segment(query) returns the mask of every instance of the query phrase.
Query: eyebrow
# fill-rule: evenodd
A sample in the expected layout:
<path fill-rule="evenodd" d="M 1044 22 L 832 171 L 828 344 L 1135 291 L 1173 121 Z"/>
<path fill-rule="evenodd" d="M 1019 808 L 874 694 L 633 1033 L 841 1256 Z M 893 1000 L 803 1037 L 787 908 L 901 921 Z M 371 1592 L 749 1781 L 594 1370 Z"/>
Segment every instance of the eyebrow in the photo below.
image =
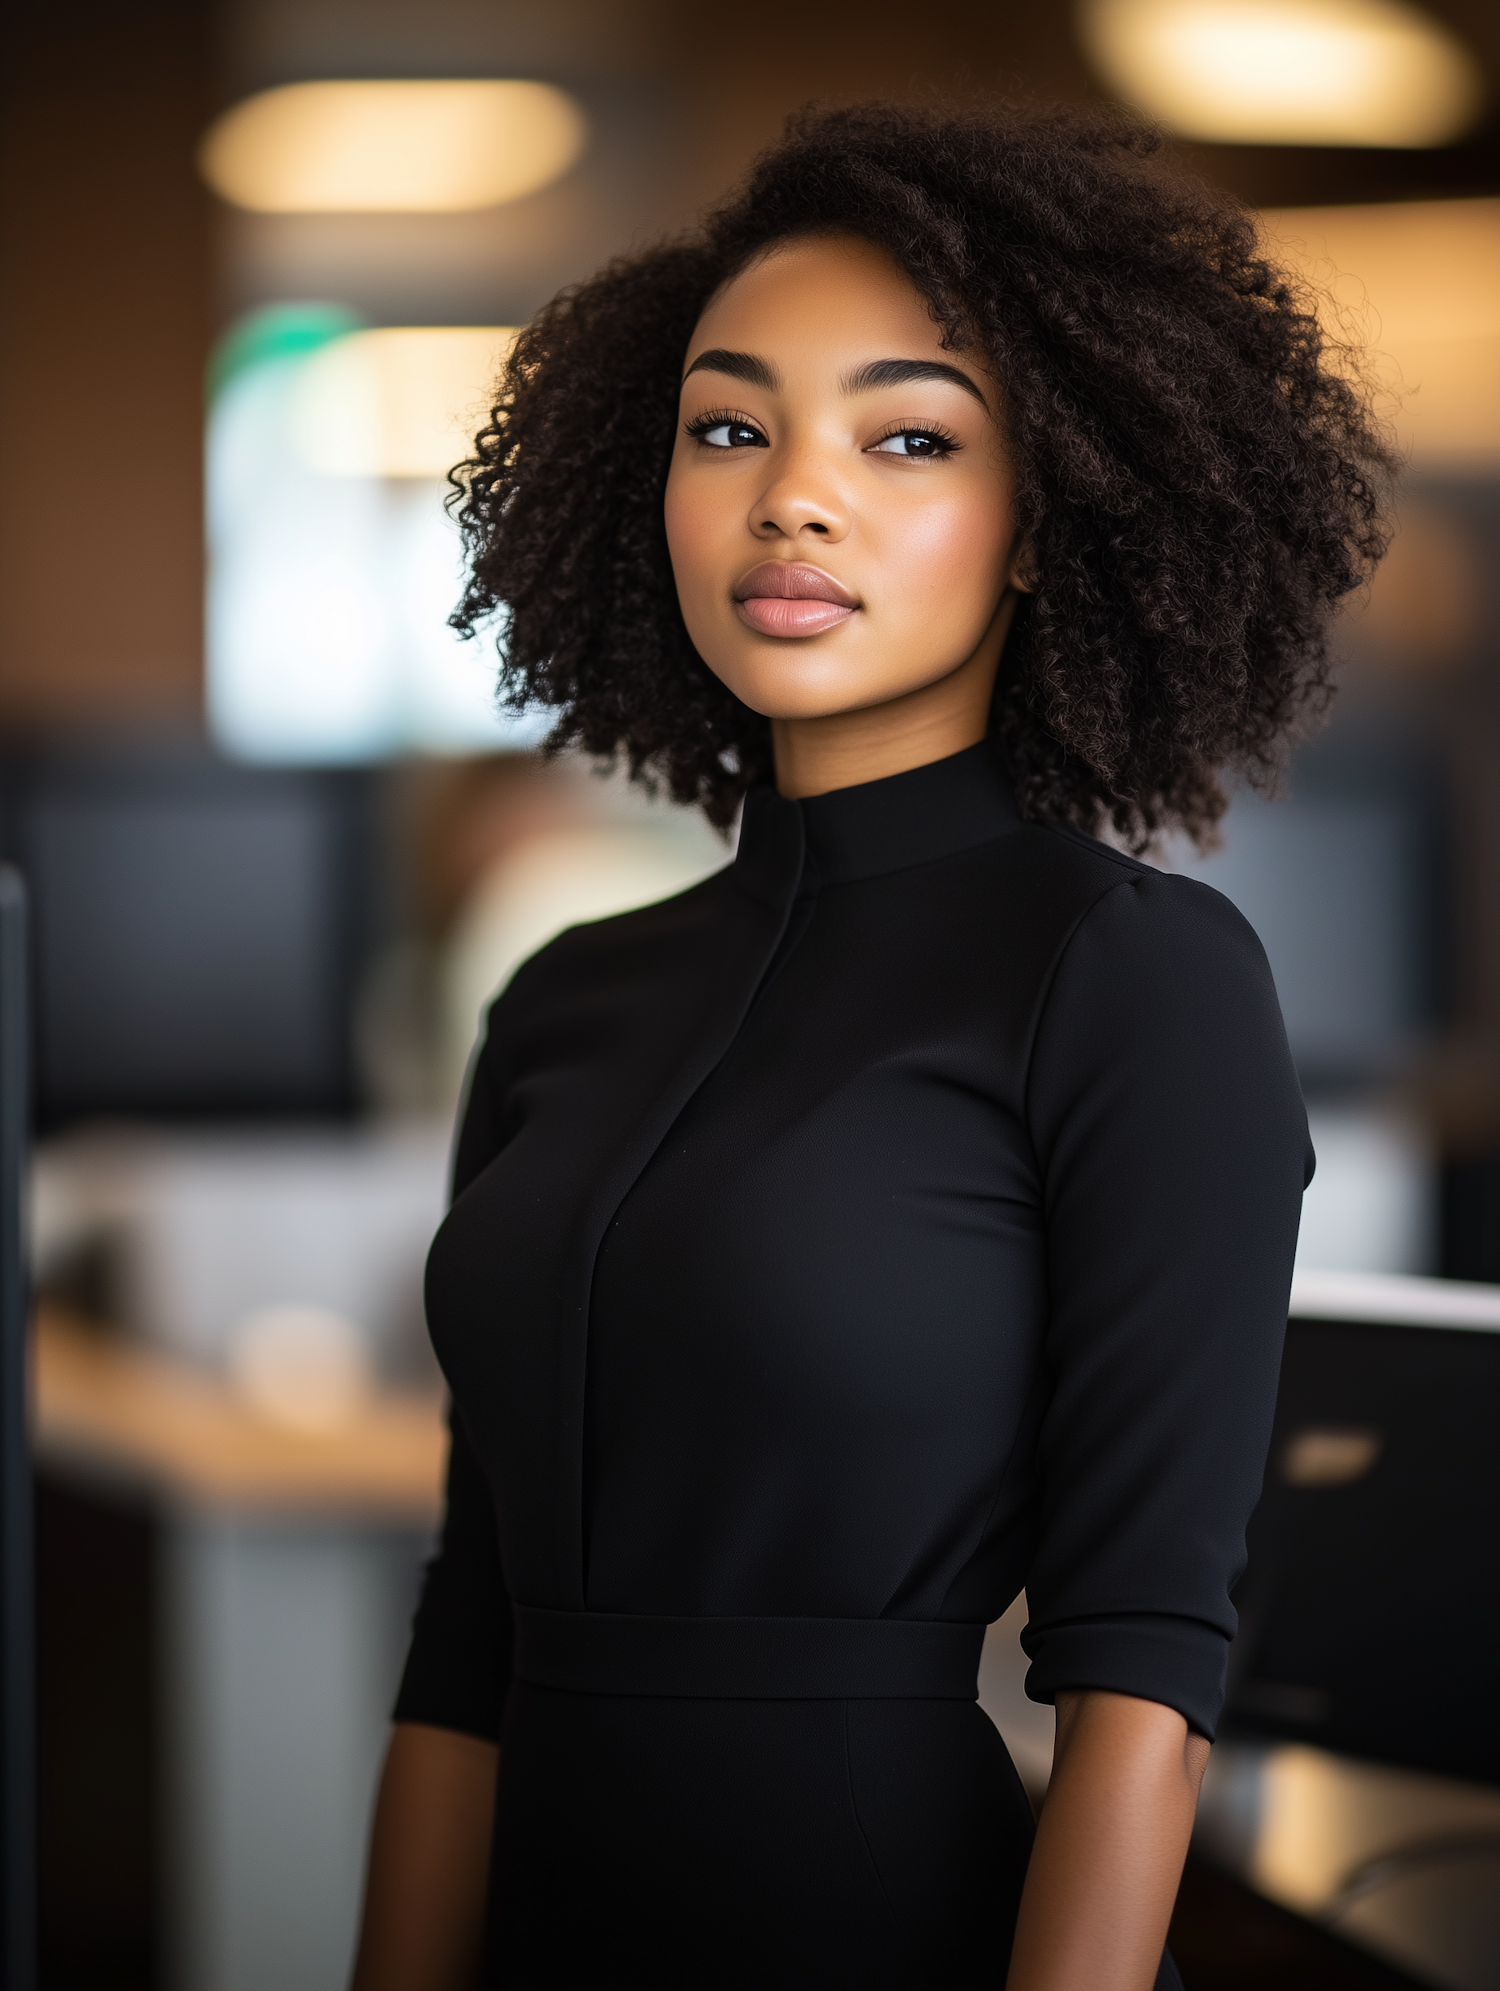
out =
<path fill-rule="evenodd" d="M 698 356 L 687 369 L 684 379 L 699 371 L 715 371 L 771 392 L 777 391 L 781 385 L 781 377 L 777 369 L 767 361 L 755 355 L 726 349 L 707 349 Z"/>
<path fill-rule="evenodd" d="M 887 358 L 867 363 L 842 377 L 841 390 L 848 395 L 928 380 L 943 381 L 961 388 L 987 408 L 985 397 L 975 382 L 960 369 L 942 362 L 926 359 Z M 714 371 L 771 392 L 778 391 L 783 383 L 778 369 L 758 355 L 715 347 L 700 354 L 687 369 L 684 379 L 699 371 Z"/>
<path fill-rule="evenodd" d="M 969 376 L 956 367 L 935 360 L 890 358 L 871 362 L 844 376 L 840 386 L 847 395 L 927 380 L 945 381 L 961 388 L 987 407 L 983 392 Z"/>

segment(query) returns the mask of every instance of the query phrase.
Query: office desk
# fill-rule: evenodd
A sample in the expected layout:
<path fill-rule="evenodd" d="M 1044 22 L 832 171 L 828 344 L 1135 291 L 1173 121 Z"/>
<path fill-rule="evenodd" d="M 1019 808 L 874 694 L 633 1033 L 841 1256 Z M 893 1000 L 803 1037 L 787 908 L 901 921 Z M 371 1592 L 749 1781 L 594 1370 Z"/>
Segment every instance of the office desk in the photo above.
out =
<path fill-rule="evenodd" d="M 382 1391 L 351 1421 L 326 1432 L 308 1433 L 274 1424 L 251 1409 L 220 1379 L 100 1329 L 44 1309 L 36 1321 L 33 1348 L 36 1443 L 42 1459 L 94 1475 L 121 1476 L 196 1509 L 301 1519 L 345 1517 L 430 1527 L 438 1515 L 447 1438 L 437 1397 Z"/>
<path fill-rule="evenodd" d="M 215 1377 L 73 1320 L 45 1313 L 34 1338 L 35 1429 L 39 1462 L 50 1477 L 103 1494 L 148 1499 L 152 1517 L 164 1868 L 166 1972 L 176 1991 L 343 1991 L 356 1921 L 369 1802 L 384 1743 L 418 1570 L 438 1512 L 446 1440 L 437 1398 L 380 1394 L 345 1426 L 317 1436 L 279 1427 L 254 1413 Z"/>

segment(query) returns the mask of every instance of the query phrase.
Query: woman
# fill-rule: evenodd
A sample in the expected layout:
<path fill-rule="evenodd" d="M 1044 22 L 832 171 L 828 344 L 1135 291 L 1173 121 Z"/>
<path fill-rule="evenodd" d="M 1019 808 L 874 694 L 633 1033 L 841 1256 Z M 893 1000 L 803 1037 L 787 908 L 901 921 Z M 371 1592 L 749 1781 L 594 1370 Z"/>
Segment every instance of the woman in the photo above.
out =
<path fill-rule="evenodd" d="M 1177 1980 L 1162 1947 L 1221 1691 L 1244 1528 L 1262 1473 L 1309 1144 L 1265 957 L 1225 900 L 1121 853 L 1172 827 L 1210 834 L 1226 768 L 1261 783 L 1325 695 L 1324 619 L 1380 552 L 1385 450 L 1310 317 L 1230 202 L 1159 173 L 1137 128 L 995 112 L 950 116 L 871 106 L 802 117 L 701 233 L 616 264 L 547 308 L 521 338 L 463 488 L 473 574 L 459 626 L 503 608 L 508 695 L 557 707 L 556 743 L 617 755 L 724 824 L 745 799 L 736 862 L 673 901 L 567 933 L 523 967 L 491 1013 L 458 1144 L 454 1204 L 429 1261 L 428 1314 L 455 1404 L 447 1521 L 421 1604 L 377 1811 L 358 1991 L 551 1986 L 990 1986 L 1049 1991 L 1138 1991 Z M 1032 1696 L 1057 1703 L 1057 1762 L 1039 1826 L 974 1691 L 980 1638 L 1025 1585 Z"/>

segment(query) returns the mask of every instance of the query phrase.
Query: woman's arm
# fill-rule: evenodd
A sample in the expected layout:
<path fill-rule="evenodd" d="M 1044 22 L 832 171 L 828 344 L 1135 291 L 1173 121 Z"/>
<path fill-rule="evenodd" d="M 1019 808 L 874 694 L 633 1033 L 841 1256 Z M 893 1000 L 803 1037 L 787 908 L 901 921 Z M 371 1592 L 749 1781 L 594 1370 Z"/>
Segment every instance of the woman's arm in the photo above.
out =
<path fill-rule="evenodd" d="M 476 1982 L 485 1914 L 498 1748 L 471 1735 L 404 1721 L 393 1730 L 375 1808 L 361 1932 L 351 1991 L 467 1991 Z"/>
<path fill-rule="evenodd" d="M 1154 1702 L 1111 1692 L 1075 1691 L 1057 1694 L 1057 1734 L 1053 1771 L 1025 1881 L 1006 1991 L 1151 1991 L 1159 1966 L 1210 1747 L 1176 1711 Z"/>

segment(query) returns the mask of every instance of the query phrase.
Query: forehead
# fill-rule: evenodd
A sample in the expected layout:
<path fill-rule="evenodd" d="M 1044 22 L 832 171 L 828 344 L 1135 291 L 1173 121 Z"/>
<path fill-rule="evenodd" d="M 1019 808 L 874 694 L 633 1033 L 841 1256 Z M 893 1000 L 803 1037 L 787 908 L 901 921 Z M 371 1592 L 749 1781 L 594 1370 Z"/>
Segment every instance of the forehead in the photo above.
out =
<path fill-rule="evenodd" d="M 842 366 L 850 357 L 895 353 L 948 357 L 925 299 L 898 264 L 881 249 L 856 237 L 816 237 L 779 244 L 725 285 L 709 302 L 689 342 L 686 362 L 708 347 L 727 346 L 775 359 L 823 352 Z"/>

